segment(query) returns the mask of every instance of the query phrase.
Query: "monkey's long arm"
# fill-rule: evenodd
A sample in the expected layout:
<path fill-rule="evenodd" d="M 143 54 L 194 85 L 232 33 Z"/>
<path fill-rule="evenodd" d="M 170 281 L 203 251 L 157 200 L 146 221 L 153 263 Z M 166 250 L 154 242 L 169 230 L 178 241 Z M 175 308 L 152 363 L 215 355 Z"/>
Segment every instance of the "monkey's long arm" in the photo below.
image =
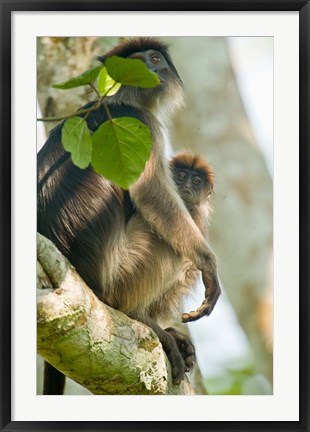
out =
<path fill-rule="evenodd" d="M 212 211 L 212 205 L 209 198 L 213 190 L 214 183 L 213 179 L 214 177 L 213 168 L 206 159 L 199 155 L 189 152 L 183 151 L 174 156 L 170 163 L 171 170 L 174 182 L 183 201 L 186 207 L 189 211 L 193 220 L 205 238 L 208 232 L 208 223 L 210 214 Z M 183 322 L 194 321 L 211 312 L 221 292 L 217 288 L 217 284 L 216 267 L 209 273 L 206 271 L 203 275 L 203 280 L 204 284 L 207 288 L 205 291 L 205 299 L 199 308 L 195 311 L 182 314 L 182 318 Z M 188 278 L 189 283 L 188 287 L 193 285 Z"/>

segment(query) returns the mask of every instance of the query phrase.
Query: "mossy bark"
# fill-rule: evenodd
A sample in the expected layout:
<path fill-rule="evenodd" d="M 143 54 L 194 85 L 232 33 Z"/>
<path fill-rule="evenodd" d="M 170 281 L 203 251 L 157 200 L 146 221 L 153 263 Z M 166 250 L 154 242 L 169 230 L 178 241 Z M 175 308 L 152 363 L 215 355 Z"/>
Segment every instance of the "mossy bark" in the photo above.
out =
<path fill-rule="evenodd" d="M 138 394 L 142 395 L 187 394 L 194 394 L 187 379 L 179 386 L 174 386 L 171 379 L 169 362 L 156 335 L 150 328 L 103 304 L 85 284 L 75 270 L 50 241 L 38 234 L 37 243 L 38 260 L 37 317 L 37 339 L 38 353 L 47 361 L 66 375 L 86 388 L 93 394 Z"/>

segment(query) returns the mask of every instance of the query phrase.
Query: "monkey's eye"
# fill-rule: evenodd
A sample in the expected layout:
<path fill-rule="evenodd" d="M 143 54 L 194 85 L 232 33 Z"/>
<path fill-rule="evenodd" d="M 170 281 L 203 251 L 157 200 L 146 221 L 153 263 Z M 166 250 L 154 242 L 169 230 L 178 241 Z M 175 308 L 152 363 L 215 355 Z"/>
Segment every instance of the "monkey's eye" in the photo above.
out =
<path fill-rule="evenodd" d="M 158 64 L 161 60 L 160 56 L 156 55 L 153 55 L 151 58 L 152 65 L 153 64 L 155 65 Z"/>
<path fill-rule="evenodd" d="M 185 172 L 178 172 L 177 175 L 177 179 L 180 181 L 182 181 L 186 180 L 187 176 Z"/>
<path fill-rule="evenodd" d="M 201 184 L 202 180 L 201 177 L 195 176 L 193 179 L 193 184 L 197 186 Z"/>

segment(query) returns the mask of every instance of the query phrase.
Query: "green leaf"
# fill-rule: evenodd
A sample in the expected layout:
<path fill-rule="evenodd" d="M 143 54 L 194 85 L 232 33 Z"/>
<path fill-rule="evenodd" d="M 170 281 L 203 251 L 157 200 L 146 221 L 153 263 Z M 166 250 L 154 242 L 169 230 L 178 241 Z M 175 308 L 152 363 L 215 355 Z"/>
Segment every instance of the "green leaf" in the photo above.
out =
<path fill-rule="evenodd" d="M 149 70 L 143 61 L 137 59 L 123 58 L 115 56 L 111 56 L 105 60 L 105 65 L 107 69 L 108 73 L 115 81 L 124 85 L 131 86 L 146 88 L 152 88 L 157 86 L 160 84 L 160 80 L 157 75 L 153 72 Z"/>
<path fill-rule="evenodd" d="M 92 137 L 89 129 L 85 120 L 81 118 L 76 116 L 77 117 L 72 117 L 66 120 L 62 128 L 62 143 L 66 151 L 70 152 L 73 163 L 82 169 L 87 167 L 91 161 L 92 147 Z"/>
<path fill-rule="evenodd" d="M 150 156 L 152 144 L 152 140 L 149 128 L 137 119 L 130 117 L 120 117 L 108 121 L 102 124 L 93 134 L 93 143 L 92 164 L 96 172 L 102 175 L 124 189 L 128 189 L 138 178 L 145 168 L 145 164 Z"/>
<path fill-rule="evenodd" d="M 98 79 L 98 88 L 100 95 L 111 96 L 117 93 L 117 92 L 121 86 L 121 84 L 116 82 L 107 72 L 107 70 L 105 66 L 100 72 Z"/>
<path fill-rule="evenodd" d="M 85 72 L 78 76 L 72 78 L 64 82 L 57 84 L 53 85 L 54 88 L 63 89 L 70 89 L 89 84 L 93 82 L 97 77 L 103 67 L 102 66 L 98 66 L 91 69 L 85 71 Z"/>

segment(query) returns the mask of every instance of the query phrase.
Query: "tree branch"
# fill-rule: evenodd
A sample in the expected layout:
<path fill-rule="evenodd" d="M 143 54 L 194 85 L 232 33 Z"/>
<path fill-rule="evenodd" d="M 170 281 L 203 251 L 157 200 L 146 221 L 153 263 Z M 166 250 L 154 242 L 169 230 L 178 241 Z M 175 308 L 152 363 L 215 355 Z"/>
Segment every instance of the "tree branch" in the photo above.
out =
<path fill-rule="evenodd" d="M 75 270 L 50 241 L 38 233 L 37 241 L 38 276 L 37 297 L 37 337 L 38 353 L 47 361 L 62 372 L 95 394 L 160 394 L 195 394 L 187 379 L 178 386 L 172 384 L 169 362 L 155 333 L 142 323 L 132 320 L 122 313 L 104 305 L 84 283 Z"/>

